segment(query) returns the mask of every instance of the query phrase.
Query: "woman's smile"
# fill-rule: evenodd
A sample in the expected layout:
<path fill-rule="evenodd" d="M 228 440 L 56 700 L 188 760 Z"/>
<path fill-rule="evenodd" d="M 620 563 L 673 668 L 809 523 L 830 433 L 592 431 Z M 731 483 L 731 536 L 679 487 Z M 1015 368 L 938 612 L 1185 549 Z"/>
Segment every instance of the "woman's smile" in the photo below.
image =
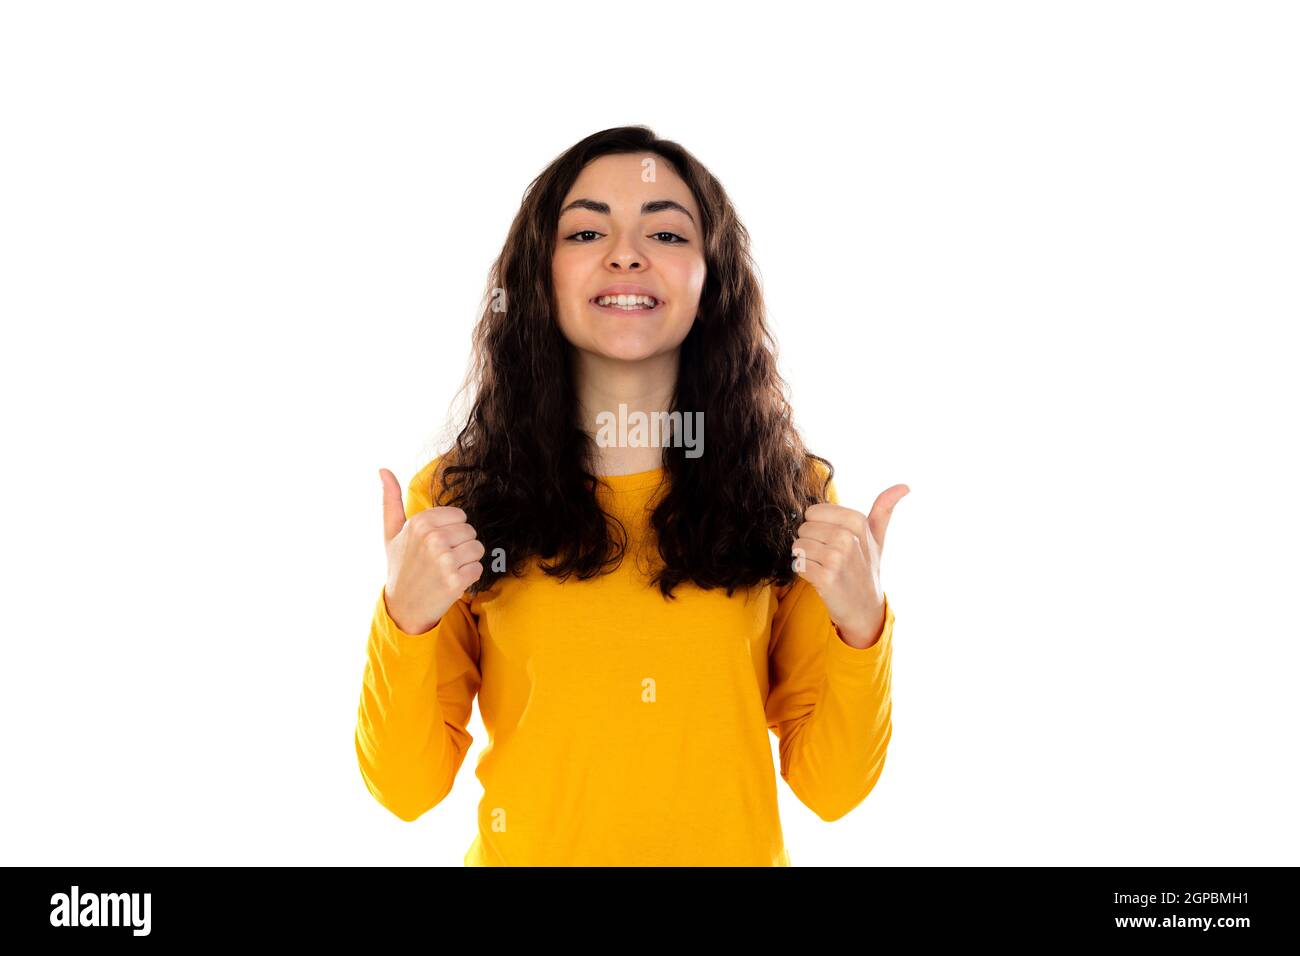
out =
<path fill-rule="evenodd" d="M 652 299 L 653 305 L 642 298 L 629 296 L 618 296 L 616 297 L 604 297 L 598 300 L 592 300 L 590 304 L 601 312 L 627 314 L 632 313 L 649 315 L 661 311 L 663 303 Z"/>
<path fill-rule="evenodd" d="M 661 310 L 665 301 L 646 287 L 630 284 L 617 284 L 603 289 L 588 301 L 600 311 L 612 313 L 637 313 L 652 314 Z"/>

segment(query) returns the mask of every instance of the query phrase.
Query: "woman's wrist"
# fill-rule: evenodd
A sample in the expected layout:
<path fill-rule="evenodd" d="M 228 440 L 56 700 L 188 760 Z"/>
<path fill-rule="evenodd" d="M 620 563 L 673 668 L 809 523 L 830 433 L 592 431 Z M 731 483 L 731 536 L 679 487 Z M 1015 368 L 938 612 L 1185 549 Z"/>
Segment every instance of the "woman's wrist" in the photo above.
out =
<path fill-rule="evenodd" d="M 866 618 L 866 623 L 855 622 L 847 625 L 836 623 L 837 632 L 841 640 L 850 646 L 859 649 L 866 649 L 874 645 L 883 634 L 885 622 L 885 612 L 883 601 L 879 607 Z"/>

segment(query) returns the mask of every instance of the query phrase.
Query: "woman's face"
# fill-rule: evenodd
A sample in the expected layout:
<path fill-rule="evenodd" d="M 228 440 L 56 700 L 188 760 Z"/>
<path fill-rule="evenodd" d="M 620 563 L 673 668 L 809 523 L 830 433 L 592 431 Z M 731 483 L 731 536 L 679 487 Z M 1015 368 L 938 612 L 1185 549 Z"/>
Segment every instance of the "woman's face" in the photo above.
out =
<path fill-rule="evenodd" d="M 706 272 L 702 241 L 701 213 L 688 186 L 661 156 L 650 154 L 605 155 L 586 165 L 562 203 L 552 263 L 552 275 L 561 331 L 574 348 L 607 358 L 632 362 L 675 350 L 688 333 L 696 317 Z M 603 295 L 650 295 L 653 306 L 627 298 L 622 308 L 615 299 L 604 305 Z"/>

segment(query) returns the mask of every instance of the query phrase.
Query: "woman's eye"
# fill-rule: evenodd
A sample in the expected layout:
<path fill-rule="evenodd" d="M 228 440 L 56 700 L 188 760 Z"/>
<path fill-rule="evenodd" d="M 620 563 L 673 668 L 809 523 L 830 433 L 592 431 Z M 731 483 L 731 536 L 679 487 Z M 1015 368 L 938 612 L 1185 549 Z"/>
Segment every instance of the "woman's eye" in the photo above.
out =
<path fill-rule="evenodd" d="M 566 237 L 566 239 L 584 243 L 591 242 L 603 234 L 593 230 L 582 230 Z M 688 241 L 679 235 L 668 231 L 662 231 L 652 234 L 652 237 L 660 239 L 668 244 L 680 244 Z"/>

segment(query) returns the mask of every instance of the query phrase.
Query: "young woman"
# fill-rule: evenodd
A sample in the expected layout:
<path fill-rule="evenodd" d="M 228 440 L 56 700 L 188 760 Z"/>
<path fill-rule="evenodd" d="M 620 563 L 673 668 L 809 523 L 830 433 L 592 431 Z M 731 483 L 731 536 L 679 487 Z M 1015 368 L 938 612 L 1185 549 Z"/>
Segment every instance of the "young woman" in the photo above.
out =
<path fill-rule="evenodd" d="M 868 514 L 838 504 L 830 462 L 806 451 L 792 423 L 748 249 L 748 236 L 719 182 L 684 148 L 636 125 L 597 132 L 559 156 L 531 184 L 490 275 L 487 301 L 474 335 L 474 403 L 453 447 L 424 466 L 410 482 L 405 507 L 397 477 L 381 468 L 389 575 L 374 608 L 355 741 L 362 777 L 378 802 L 411 822 L 445 798 L 473 740 L 466 730 L 476 693 L 489 741 L 475 767 L 485 791 L 466 865 L 790 865 L 780 826 L 769 728 L 779 737 L 781 773 L 801 802 L 831 822 L 861 803 L 881 775 L 891 734 L 892 613 L 880 583 L 880 557 L 890 513 L 908 487 L 899 484 L 881 493 Z M 645 434 L 643 417 L 680 426 Z"/>

